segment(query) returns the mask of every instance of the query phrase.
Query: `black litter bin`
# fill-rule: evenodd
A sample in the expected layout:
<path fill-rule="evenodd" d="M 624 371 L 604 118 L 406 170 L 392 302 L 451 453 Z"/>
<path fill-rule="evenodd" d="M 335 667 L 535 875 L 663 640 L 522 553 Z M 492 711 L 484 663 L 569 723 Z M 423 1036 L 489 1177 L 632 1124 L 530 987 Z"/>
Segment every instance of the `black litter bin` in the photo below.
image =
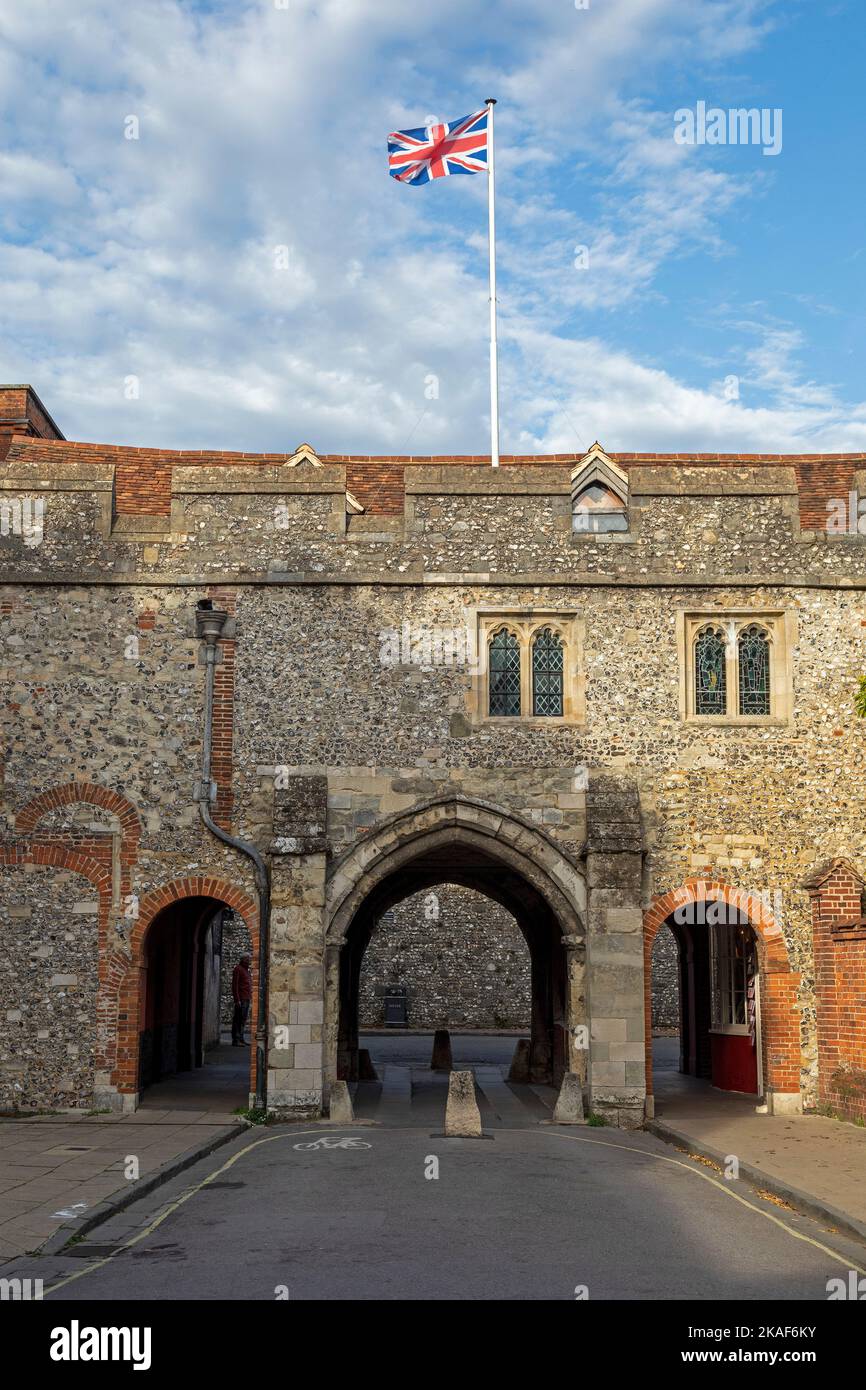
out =
<path fill-rule="evenodd" d="M 402 987 L 395 987 L 387 990 L 384 996 L 384 1022 L 386 1027 L 408 1027 L 408 1009 L 407 990 Z"/>

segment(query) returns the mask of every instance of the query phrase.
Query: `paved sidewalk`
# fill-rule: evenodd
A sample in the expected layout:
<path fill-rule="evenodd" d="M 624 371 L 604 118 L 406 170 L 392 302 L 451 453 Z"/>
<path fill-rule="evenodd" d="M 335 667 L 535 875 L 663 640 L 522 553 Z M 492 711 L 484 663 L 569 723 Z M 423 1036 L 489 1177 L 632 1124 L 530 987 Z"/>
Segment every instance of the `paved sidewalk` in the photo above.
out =
<path fill-rule="evenodd" d="M 146 1107 L 128 1116 L 94 1116 L 71 1114 L 0 1120 L 0 1261 L 37 1251 L 54 1237 L 60 1242 L 86 1226 L 109 1199 L 114 1207 L 151 1186 L 155 1175 L 179 1170 L 246 1127 L 235 1115 L 214 1110 L 171 1110 Z M 125 1162 L 132 1155 L 139 1159 L 139 1180 L 133 1183 L 125 1175 Z"/>
<path fill-rule="evenodd" d="M 692 1150 L 722 1163 L 728 1154 L 739 1159 L 741 1175 L 760 1184 L 797 1207 L 866 1238 L 866 1128 L 816 1115 L 796 1116 L 758 1115 L 752 1098 L 720 1092 L 695 1079 L 669 1073 L 657 1076 L 656 1118 L 646 1126 L 661 1137 L 672 1138 Z"/>

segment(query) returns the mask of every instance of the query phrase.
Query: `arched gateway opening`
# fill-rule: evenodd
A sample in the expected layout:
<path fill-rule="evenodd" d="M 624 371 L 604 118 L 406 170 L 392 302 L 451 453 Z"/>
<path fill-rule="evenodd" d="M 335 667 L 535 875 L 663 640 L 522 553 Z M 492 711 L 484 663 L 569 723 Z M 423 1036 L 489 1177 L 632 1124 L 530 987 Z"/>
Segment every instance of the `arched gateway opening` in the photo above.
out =
<path fill-rule="evenodd" d="M 254 906 L 245 894 L 217 880 L 194 880 L 171 883 L 144 898 L 130 941 L 132 958 L 119 994 L 134 1005 L 119 1016 L 119 1057 L 135 1065 L 126 1085 L 140 1096 L 144 1105 L 225 1110 L 245 1104 L 254 1084 L 254 1033 L 257 920 Z M 252 999 L 243 1046 L 233 1047 L 226 1021 L 232 971 L 242 953 L 252 955 Z"/>
<path fill-rule="evenodd" d="M 669 1082 L 675 1058 L 665 1056 L 667 1039 L 652 1039 L 652 969 L 659 933 L 669 931 L 675 940 L 679 1019 L 676 1070 L 680 1075 L 753 1101 L 765 1096 L 777 1106 L 795 1107 L 799 1097 L 799 1046 L 790 1024 L 800 977 L 791 972 L 781 931 L 762 899 L 722 884 L 695 881 L 657 899 L 645 916 L 647 1095 L 655 1093 L 663 1109 L 700 1093 L 694 1086 L 687 1092 Z M 654 1059 L 659 1074 L 654 1078 Z"/>
<path fill-rule="evenodd" d="M 430 804 L 392 820 L 335 864 L 328 889 L 328 966 L 326 1032 L 326 1066 L 329 1079 L 356 1080 L 358 1074 L 360 968 L 375 925 L 389 909 L 409 897 L 450 883 L 480 892 L 512 913 L 526 942 L 530 960 L 531 998 L 530 1039 L 530 1080 L 557 1085 L 566 1069 L 581 1070 L 586 1060 L 575 1031 L 585 1020 L 584 972 L 584 880 L 576 864 L 547 835 L 525 822 L 486 804 L 457 799 Z"/>

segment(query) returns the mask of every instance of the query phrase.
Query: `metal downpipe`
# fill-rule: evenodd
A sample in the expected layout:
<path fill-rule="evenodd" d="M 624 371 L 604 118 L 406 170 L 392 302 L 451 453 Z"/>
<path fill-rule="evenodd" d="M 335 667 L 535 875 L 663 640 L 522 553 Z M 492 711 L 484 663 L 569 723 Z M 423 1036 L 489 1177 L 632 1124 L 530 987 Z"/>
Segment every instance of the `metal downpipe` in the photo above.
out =
<path fill-rule="evenodd" d="M 268 868 L 258 849 L 251 843 L 230 835 L 214 822 L 210 812 L 213 791 L 211 781 L 214 678 L 217 644 L 228 614 L 222 610 L 214 610 L 207 599 L 199 603 L 196 615 L 197 633 L 206 643 L 206 679 L 201 783 L 197 800 L 202 821 L 208 830 L 222 842 L 244 854 L 252 861 L 258 897 L 259 917 L 259 934 L 256 1043 L 256 1077 L 255 1108 L 265 1110 L 267 1101 L 266 1085 L 265 1044 L 267 1033 L 267 968 L 269 944 L 270 900 L 270 878 Z"/>

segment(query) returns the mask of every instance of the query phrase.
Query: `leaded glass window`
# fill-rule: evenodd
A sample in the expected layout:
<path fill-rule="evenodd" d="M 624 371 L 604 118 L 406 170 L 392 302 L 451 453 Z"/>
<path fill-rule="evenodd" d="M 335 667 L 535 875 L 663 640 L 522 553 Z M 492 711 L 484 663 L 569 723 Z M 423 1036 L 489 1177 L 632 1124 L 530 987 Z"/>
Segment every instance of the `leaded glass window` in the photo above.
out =
<path fill-rule="evenodd" d="M 700 633 L 695 644 L 695 713 L 699 715 L 716 715 L 725 716 L 727 709 L 726 674 L 726 642 L 722 628 L 710 627 Z"/>
<path fill-rule="evenodd" d="M 739 715 L 770 715 L 770 674 L 769 645 L 766 631 L 757 624 L 752 624 L 742 630 L 738 638 L 739 692 Z"/>
<path fill-rule="evenodd" d="M 537 716 L 563 716 L 563 694 L 564 654 L 562 640 L 549 628 L 544 628 L 537 635 L 532 644 L 532 670 L 533 714 Z"/>
<path fill-rule="evenodd" d="M 489 716 L 519 716 L 521 712 L 521 660 L 520 647 L 517 636 L 504 629 L 494 634 L 489 643 Z"/>

